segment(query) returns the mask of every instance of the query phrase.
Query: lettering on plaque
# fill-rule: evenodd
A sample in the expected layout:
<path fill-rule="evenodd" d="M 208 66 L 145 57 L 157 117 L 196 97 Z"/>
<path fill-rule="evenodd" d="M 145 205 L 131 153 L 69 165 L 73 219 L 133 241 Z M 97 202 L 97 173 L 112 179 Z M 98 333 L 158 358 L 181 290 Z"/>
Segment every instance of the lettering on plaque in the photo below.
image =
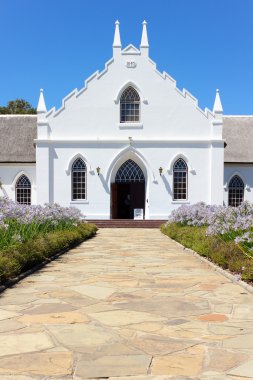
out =
<path fill-rule="evenodd" d="M 126 63 L 126 67 L 129 68 L 135 68 L 137 65 L 135 61 L 127 61 Z"/>

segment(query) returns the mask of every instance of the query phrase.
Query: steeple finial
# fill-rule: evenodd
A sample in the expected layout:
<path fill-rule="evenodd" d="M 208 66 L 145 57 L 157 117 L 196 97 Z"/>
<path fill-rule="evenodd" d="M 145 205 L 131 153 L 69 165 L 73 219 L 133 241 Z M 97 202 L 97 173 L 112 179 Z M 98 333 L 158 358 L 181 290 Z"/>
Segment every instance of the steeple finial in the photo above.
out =
<path fill-rule="evenodd" d="M 121 48 L 121 41 L 119 28 L 119 24 L 120 24 L 118 20 L 115 23 L 115 31 L 114 35 L 113 48 Z"/>
<path fill-rule="evenodd" d="M 144 20 L 142 24 L 143 26 L 142 34 L 141 43 L 140 47 L 143 48 L 148 48 L 149 46 L 148 40 L 147 29 L 146 24 L 147 26 L 147 22 Z"/>
<path fill-rule="evenodd" d="M 40 95 L 38 104 L 37 109 L 37 114 L 43 114 L 47 112 L 47 111 L 44 98 L 43 89 L 40 89 Z"/>
<path fill-rule="evenodd" d="M 38 104 L 37 109 L 37 127 L 38 139 L 48 139 L 49 135 L 49 124 L 47 119 L 46 118 L 46 114 L 47 110 L 46 107 L 43 93 L 43 89 L 40 89 L 40 95 Z"/>
<path fill-rule="evenodd" d="M 223 114 L 223 109 L 220 98 L 219 89 L 216 90 L 216 95 L 213 109 L 213 113 L 218 114 Z"/>

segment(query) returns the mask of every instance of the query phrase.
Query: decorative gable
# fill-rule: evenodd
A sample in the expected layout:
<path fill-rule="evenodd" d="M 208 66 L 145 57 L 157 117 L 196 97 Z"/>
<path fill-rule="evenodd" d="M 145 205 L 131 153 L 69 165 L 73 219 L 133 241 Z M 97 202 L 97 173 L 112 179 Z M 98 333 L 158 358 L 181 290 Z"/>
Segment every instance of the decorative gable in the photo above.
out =
<path fill-rule="evenodd" d="M 140 50 L 135 47 L 134 45 L 130 44 L 124 49 L 123 49 L 121 53 L 123 54 L 121 55 L 139 55 L 141 54 Z"/>
<path fill-rule="evenodd" d="M 79 139 L 84 137 L 100 139 L 107 138 L 120 138 L 125 137 L 124 129 L 132 129 L 132 124 L 120 122 L 120 97 L 127 86 L 131 86 L 138 92 L 140 99 L 140 112 L 139 123 L 134 124 L 134 133 L 133 138 L 152 138 L 164 139 L 164 136 L 178 140 L 197 139 L 221 138 L 222 125 L 221 121 L 216 119 L 216 115 L 208 109 L 203 110 L 199 108 L 197 99 L 186 90 L 179 90 L 176 85 L 176 81 L 165 72 L 161 72 L 156 68 L 156 63 L 148 57 L 148 40 L 146 30 L 146 23 L 143 24 L 143 34 L 141 44 L 139 49 L 130 44 L 122 50 L 119 29 L 119 23 L 116 21 L 115 34 L 113 46 L 113 58 L 106 63 L 103 72 L 96 71 L 86 80 L 83 88 L 74 90 L 62 100 L 62 106 L 57 110 L 53 107 L 49 112 L 43 111 L 43 119 L 38 122 L 38 138 L 45 139 L 50 138 Z"/>

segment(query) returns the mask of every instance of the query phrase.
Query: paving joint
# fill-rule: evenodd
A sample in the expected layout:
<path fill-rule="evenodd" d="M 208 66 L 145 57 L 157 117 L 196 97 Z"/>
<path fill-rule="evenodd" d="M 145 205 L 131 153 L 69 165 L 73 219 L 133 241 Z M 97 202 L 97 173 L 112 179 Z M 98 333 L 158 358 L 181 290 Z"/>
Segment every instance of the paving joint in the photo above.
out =
<path fill-rule="evenodd" d="M 232 281 L 209 262 L 187 250 L 161 233 L 158 229 L 101 229 L 96 237 L 74 248 L 67 254 L 45 266 L 0 294 L 0 380 L 51 380 L 62 379 L 71 380 L 100 379 L 123 380 L 227 380 L 252 379 L 253 367 L 253 295 L 246 289 L 242 292 L 240 284 Z"/>

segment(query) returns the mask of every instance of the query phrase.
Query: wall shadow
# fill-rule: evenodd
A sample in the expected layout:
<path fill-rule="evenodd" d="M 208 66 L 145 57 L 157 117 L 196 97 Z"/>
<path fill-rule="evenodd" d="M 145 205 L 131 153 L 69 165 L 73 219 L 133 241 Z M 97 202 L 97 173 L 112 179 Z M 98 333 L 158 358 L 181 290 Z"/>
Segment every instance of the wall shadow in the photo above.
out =
<path fill-rule="evenodd" d="M 110 194 L 110 190 L 106 181 L 103 175 L 103 174 L 100 173 L 99 177 L 102 184 L 106 192 L 106 193 Z"/>
<path fill-rule="evenodd" d="M 168 181 L 164 175 L 160 176 L 162 177 L 162 180 L 164 184 L 166 189 L 170 196 L 171 195 L 172 197 L 173 193 L 172 190 Z"/>

